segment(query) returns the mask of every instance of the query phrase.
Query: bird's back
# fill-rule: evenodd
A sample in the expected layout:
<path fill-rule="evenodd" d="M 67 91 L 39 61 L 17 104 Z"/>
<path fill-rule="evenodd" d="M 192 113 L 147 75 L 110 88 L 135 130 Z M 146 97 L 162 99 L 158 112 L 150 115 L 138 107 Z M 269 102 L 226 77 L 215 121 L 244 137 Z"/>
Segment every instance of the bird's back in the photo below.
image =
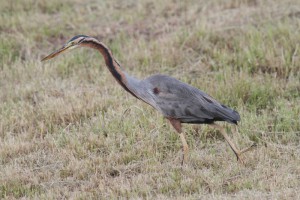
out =
<path fill-rule="evenodd" d="M 221 104 L 210 96 L 202 91 L 194 87 L 180 81 L 172 77 L 158 74 L 159 75 L 153 75 L 142 81 L 145 84 L 152 94 L 153 101 L 149 102 L 152 106 L 161 111 L 164 116 L 170 118 L 178 119 L 183 123 L 192 123 L 196 124 L 207 123 L 212 123 L 215 121 L 225 121 L 236 124 L 240 119 L 239 113 L 232 109 L 226 106 Z"/>

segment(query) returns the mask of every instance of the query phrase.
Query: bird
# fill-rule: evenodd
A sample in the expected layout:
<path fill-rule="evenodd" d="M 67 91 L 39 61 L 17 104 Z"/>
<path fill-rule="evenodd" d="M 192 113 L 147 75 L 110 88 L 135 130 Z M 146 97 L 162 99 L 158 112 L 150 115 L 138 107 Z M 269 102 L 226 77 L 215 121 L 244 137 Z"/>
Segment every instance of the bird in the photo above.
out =
<path fill-rule="evenodd" d="M 179 135 L 182 143 L 182 157 L 181 164 L 187 163 L 188 157 L 189 147 L 187 143 L 185 134 L 182 130 L 182 123 L 193 124 L 208 124 L 219 130 L 227 142 L 234 153 L 238 161 L 245 164 L 241 155 L 256 146 L 256 144 L 242 150 L 238 150 L 227 134 L 224 127 L 214 122 L 222 121 L 237 125 L 238 121 L 240 121 L 240 116 L 238 112 L 231 108 L 220 103 L 212 97 L 199 89 L 170 76 L 159 74 L 152 75 L 142 80 L 136 78 L 128 74 L 114 57 L 111 50 L 103 43 L 93 37 L 85 35 L 77 35 L 72 38 L 60 48 L 42 59 L 41 61 L 45 61 L 51 59 L 68 50 L 80 47 L 86 47 L 98 50 L 103 57 L 106 65 L 111 74 L 122 87 L 133 96 L 142 101 L 148 104 L 160 112 L 172 125 Z"/>

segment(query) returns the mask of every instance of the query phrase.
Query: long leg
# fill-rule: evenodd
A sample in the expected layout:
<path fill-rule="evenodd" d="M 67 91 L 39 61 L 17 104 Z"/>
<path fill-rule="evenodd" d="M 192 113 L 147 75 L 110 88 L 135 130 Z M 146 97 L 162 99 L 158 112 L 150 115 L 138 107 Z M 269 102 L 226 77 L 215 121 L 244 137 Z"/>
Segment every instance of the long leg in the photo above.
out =
<path fill-rule="evenodd" d="M 233 142 L 231 141 L 224 128 L 217 124 L 210 124 L 213 126 L 219 130 L 220 130 L 221 134 L 223 135 L 225 139 L 228 143 L 231 149 L 232 149 L 236 156 L 238 161 L 240 161 L 243 165 L 244 163 L 244 162 L 241 156 L 241 154 L 245 152 L 251 150 L 248 148 L 241 151 L 238 150 L 235 146 Z"/>
<path fill-rule="evenodd" d="M 183 154 L 182 156 L 182 160 L 181 164 L 187 163 L 188 157 L 189 148 L 185 138 L 185 134 L 182 132 L 181 123 L 179 120 L 171 118 L 168 118 L 168 119 L 177 132 L 179 133 L 181 141 L 183 146 L 182 147 Z"/>

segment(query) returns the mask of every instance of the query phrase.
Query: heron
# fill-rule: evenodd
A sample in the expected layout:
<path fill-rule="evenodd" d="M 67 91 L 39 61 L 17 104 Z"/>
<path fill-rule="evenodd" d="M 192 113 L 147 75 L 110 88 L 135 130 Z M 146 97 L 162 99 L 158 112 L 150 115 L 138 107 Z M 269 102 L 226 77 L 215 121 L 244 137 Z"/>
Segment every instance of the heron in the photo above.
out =
<path fill-rule="evenodd" d="M 234 153 L 239 162 L 244 163 L 243 159 L 241 155 L 254 147 L 254 145 L 239 151 L 238 149 L 227 134 L 225 128 L 214 122 L 223 121 L 237 125 L 238 121 L 240 121 L 240 116 L 238 112 L 220 103 L 209 95 L 193 86 L 180 81 L 170 76 L 159 74 L 152 75 L 142 80 L 136 78 L 128 74 L 114 57 L 110 49 L 96 38 L 84 35 L 77 35 L 72 38 L 59 49 L 44 57 L 41 61 L 49 60 L 68 50 L 78 47 L 86 47 L 98 50 L 103 57 L 106 65 L 108 69 L 116 80 L 125 90 L 138 99 L 150 105 L 161 113 L 172 125 L 179 135 L 182 143 L 182 157 L 181 164 L 187 163 L 188 157 L 189 147 L 187 143 L 185 134 L 182 130 L 182 123 L 193 124 L 208 124 L 218 129 L 225 139 Z"/>

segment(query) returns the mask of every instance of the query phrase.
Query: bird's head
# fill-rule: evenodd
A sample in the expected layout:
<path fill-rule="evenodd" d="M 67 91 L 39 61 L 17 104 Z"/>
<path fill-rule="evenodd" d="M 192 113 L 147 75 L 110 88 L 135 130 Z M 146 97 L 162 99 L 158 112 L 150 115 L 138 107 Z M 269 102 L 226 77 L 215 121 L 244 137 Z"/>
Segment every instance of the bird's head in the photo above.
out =
<path fill-rule="evenodd" d="M 83 35 L 79 35 L 75 36 L 71 39 L 64 45 L 59 49 L 53 52 L 47 56 L 42 59 L 41 61 L 43 61 L 54 58 L 56 56 L 67 50 L 73 49 L 80 46 L 81 43 L 87 38 L 89 38 L 89 36 Z"/>

